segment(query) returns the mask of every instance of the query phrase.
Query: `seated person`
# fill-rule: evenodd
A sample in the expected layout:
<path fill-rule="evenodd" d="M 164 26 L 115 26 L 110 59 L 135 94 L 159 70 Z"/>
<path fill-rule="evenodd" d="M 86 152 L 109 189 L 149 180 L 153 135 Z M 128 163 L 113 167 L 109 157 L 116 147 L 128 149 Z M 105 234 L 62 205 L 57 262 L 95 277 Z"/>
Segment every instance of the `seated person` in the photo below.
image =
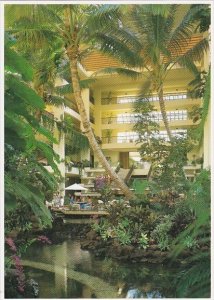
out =
<path fill-rule="evenodd" d="M 85 209 L 92 209 L 94 206 L 92 202 L 92 199 L 89 197 L 88 196 L 87 203 L 85 205 Z"/>
<path fill-rule="evenodd" d="M 74 204 L 75 203 L 75 199 L 73 194 L 72 196 L 70 193 L 69 198 L 69 200 L 70 204 Z"/>
<path fill-rule="evenodd" d="M 81 202 L 81 201 L 80 197 L 76 197 L 76 202 Z"/>

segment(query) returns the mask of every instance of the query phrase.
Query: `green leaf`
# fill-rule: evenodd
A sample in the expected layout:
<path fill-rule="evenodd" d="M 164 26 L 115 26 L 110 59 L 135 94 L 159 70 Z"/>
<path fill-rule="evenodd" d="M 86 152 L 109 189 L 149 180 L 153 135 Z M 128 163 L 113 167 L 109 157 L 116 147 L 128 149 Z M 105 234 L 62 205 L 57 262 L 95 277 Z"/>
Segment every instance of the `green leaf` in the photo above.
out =
<path fill-rule="evenodd" d="M 5 65 L 18 73 L 22 75 L 23 79 L 27 81 L 31 81 L 33 77 L 33 70 L 30 64 L 24 58 L 19 55 L 13 50 L 11 49 L 6 45 L 5 48 Z"/>
<path fill-rule="evenodd" d="M 31 88 L 26 84 L 20 80 L 20 79 L 15 76 L 10 74 L 6 74 L 5 79 L 5 80 L 7 87 L 14 93 L 15 97 L 16 95 L 21 98 L 27 103 L 33 107 L 39 109 L 44 109 L 45 107 L 44 101 L 43 101 L 41 97 L 39 97 L 37 93 Z"/>
<path fill-rule="evenodd" d="M 95 76 L 99 74 L 113 74 L 118 73 L 116 74 L 127 76 L 127 77 L 131 77 L 133 79 L 137 79 L 143 75 L 139 72 L 132 70 L 124 68 L 114 67 L 107 67 L 109 68 L 105 68 L 98 70 L 99 71 L 93 73 L 93 76 Z"/>
<path fill-rule="evenodd" d="M 15 198 L 14 195 L 9 194 L 11 193 L 5 192 L 5 208 L 6 212 L 11 211 L 9 210 L 14 210 L 16 207 L 17 203 Z"/>

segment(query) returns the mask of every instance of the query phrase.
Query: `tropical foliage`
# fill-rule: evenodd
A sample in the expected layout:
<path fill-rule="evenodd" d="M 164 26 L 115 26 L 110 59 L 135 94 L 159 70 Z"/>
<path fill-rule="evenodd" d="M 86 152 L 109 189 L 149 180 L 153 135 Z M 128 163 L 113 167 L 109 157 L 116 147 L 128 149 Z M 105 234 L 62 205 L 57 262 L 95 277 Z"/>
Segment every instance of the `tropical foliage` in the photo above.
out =
<path fill-rule="evenodd" d="M 186 262 L 185 268 L 180 275 L 177 281 L 177 295 L 180 297 L 210 297 L 211 272 L 210 265 L 210 213 L 211 187 L 210 172 L 204 169 L 198 176 L 190 189 L 186 200 L 194 215 L 194 220 L 189 225 L 177 238 L 174 242 L 172 257 L 174 258 L 178 256 L 187 245 L 188 241 L 188 247 L 196 248 L 192 256 Z"/>
<path fill-rule="evenodd" d="M 142 160 L 151 163 L 152 175 L 152 180 L 149 184 L 151 189 L 155 192 L 162 190 L 169 190 L 169 192 L 175 191 L 180 192 L 188 187 L 188 183 L 185 177 L 183 169 L 187 162 L 187 153 L 190 152 L 194 145 L 188 134 L 178 133 L 173 139 L 173 143 L 169 143 L 169 139 L 159 136 L 159 123 L 155 120 L 154 113 L 154 108 L 149 101 L 141 97 L 140 96 L 135 105 L 135 111 L 138 115 L 137 123 L 133 126 L 138 135 L 138 142 L 140 146 L 139 150 Z M 170 181 L 170 187 L 168 186 Z"/>
<path fill-rule="evenodd" d="M 36 115 L 37 111 L 44 112 L 45 104 L 43 100 L 31 86 L 33 73 L 33 69 L 26 59 L 19 55 L 14 49 L 15 40 L 9 36 L 6 36 L 5 47 L 5 154 L 5 231 L 6 239 L 5 256 L 6 296 L 14 298 L 23 296 L 28 286 L 21 261 L 21 255 L 34 240 L 24 240 L 23 244 L 17 245 L 11 237 L 12 233 L 16 235 L 20 233 L 23 234 L 32 230 L 36 221 L 40 227 L 51 226 L 52 222 L 52 218 L 50 213 L 45 204 L 49 193 L 53 193 L 58 187 L 58 183 L 61 179 L 61 175 L 56 164 L 60 161 L 50 145 L 57 142 L 53 137 L 51 132 L 41 124 Z M 52 167 L 53 173 L 49 173 L 40 161 L 41 157 L 46 159 L 48 165 Z M 41 141 L 42 137 L 46 142 Z M 32 293 L 27 295 L 31 297 Z"/>
<path fill-rule="evenodd" d="M 5 54 L 5 202 L 6 212 L 15 209 L 20 205 L 28 206 L 32 214 L 35 214 L 44 225 L 51 224 L 51 217 L 49 212 L 45 205 L 45 197 L 46 191 L 57 189 L 57 182 L 60 178 L 60 174 L 57 167 L 56 163 L 59 162 L 59 158 L 48 144 L 41 141 L 40 137 L 42 136 L 51 143 L 57 143 L 50 132 L 34 117 L 37 110 L 44 110 L 45 106 L 43 101 L 30 86 L 29 82 L 32 78 L 33 70 L 26 60 L 20 56 L 11 48 L 15 42 L 8 37 L 5 44 L 6 49 Z M 48 165 L 52 167 L 54 174 L 51 175 L 39 161 L 40 156 L 47 158 Z"/>
<path fill-rule="evenodd" d="M 189 136 L 173 136 L 169 127 L 164 100 L 165 82 L 171 68 L 175 65 L 189 69 L 196 77 L 191 83 L 191 93 L 193 97 L 203 97 L 203 107 L 192 112 L 194 120 L 200 120 L 195 136 L 201 138 L 209 108 L 210 96 L 210 74 L 199 73 L 195 63 L 201 59 L 208 47 L 208 38 L 203 38 L 190 48 L 188 44 L 195 33 L 206 31 L 210 23 L 208 6 L 195 5 L 187 6 L 182 19 L 178 19 L 179 5 L 133 5 L 120 7 L 116 5 L 66 5 L 6 5 L 6 14 L 11 15 L 6 20 L 6 27 L 11 36 L 6 35 L 5 50 L 5 198 L 6 206 L 5 224 L 6 233 L 10 233 L 14 228 L 24 233 L 32 229 L 32 216 L 35 216 L 42 226 L 51 225 L 51 216 L 44 203 L 47 196 L 55 190 L 61 177 L 56 164 L 60 162 L 50 145 L 57 142 L 51 131 L 55 125 L 66 133 L 66 155 L 73 155 L 90 146 L 105 168 L 109 176 L 96 181 L 96 188 L 102 193 L 102 199 L 108 210 L 110 216 L 93 225 L 93 229 L 106 241 L 115 240 L 123 246 L 130 245 L 145 250 L 155 247 L 162 251 L 171 251 L 172 259 L 179 258 L 187 251 L 190 255 L 184 262 L 184 267 L 176 283 L 178 297 L 210 297 L 210 171 L 203 170 L 193 183 L 187 182 L 182 169 L 186 162 L 187 154 L 193 147 Z M 133 194 L 111 169 L 100 149 L 90 123 L 81 94 L 82 88 L 88 87 L 95 79 L 80 80 L 78 65 L 91 50 L 101 51 L 116 58 L 121 64 L 121 68 L 108 68 L 101 72 L 116 73 L 142 79 L 143 89 L 135 108 L 139 116 L 135 129 L 139 133 L 140 151 L 142 158 L 152 163 L 152 181 L 144 185 L 143 192 L 149 186 L 149 192 L 132 201 L 109 201 L 112 195 L 109 186 L 109 180 L 115 181 L 124 193 L 127 198 L 133 198 Z M 75 130 L 70 119 L 54 120 L 44 112 L 46 104 L 59 105 L 67 101 L 66 97 L 69 93 L 73 93 L 81 118 L 84 130 L 82 134 Z M 8 284 L 15 285 L 16 292 L 22 295 L 25 287 L 23 269 L 20 262 L 20 255 L 30 243 L 25 242 L 19 249 L 11 238 L 6 238 L 6 267 L 9 272 L 12 267 L 16 267 L 16 277 Z M 168 141 L 158 138 L 159 125 L 151 119 L 153 108 L 149 98 L 154 93 L 158 96 L 162 117 L 168 136 Z M 61 87 L 54 87 L 58 74 L 69 83 Z M 49 173 L 39 160 L 41 157 L 47 160 L 48 165 L 52 167 L 53 174 Z M 111 138 L 110 131 L 105 136 Z M 45 237 L 40 237 L 39 241 L 44 241 Z M 28 64 L 30 59 L 34 68 Z M 18 54 L 17 48 L 22 55 Z"/>
<path fill-rule="evenodd" d="M 64 120 L 65 136 L 65 155 L 68 156 L 72 156 L 72 155 L 80 153 L 81 151 L 83 152 L 89 149 L 89 144 L 87 139 L 81 132 L 76 129 L 75 128 L 73 124 L 72 126 L 72 121 L 71 117 L 67 116 L 66 115 Z"/>
<path fill-rule="evenodd" d="M 134 198 L 133 194 L 124 183 L 111 168 L 101 150 L 91 127 L 90 121 L 87 115 L 84 102 L 82 98 L 78 69 L 78 64 L 83 57 L 94 47 L 94 43 L 98 28 L 109 27 L 113 16 L 117 14 L 117 7 L 106 5 L 102 6 L 86 5 L 50 5 L 46 6 L 40 5 L 24 5 L 20 7 L 19 5 L 8 5 L 6 8 L 6 14 L 12 16 L 7 18 L 6 26 L 10 33 L 18 39 L 19 44 L 25 44 L 25 47 L 35 50 L 40 48 L 51 49 L 52 44 L 57 45 L 63 52 L 69 63 L 70 77 L 75 99 L 82 122 L 84 133 L 87 137 L 93 151 L 111 178 L 121 189 L 127 198 Z"/>
<path fill-rule="evenodd" d="M 197 141 L 199 141 L 199 145 L 201 145 L 203 139 L 204 133 L 204 128 L 210 107 L 210 91 L 211 93 L 210 84 L 210 68 L 207 74 L 199 74 L 199 75 L 194 81 L 190 83 L 190 93 L 193 97 L 197 95 L 202 98 L 202 107 L 197 107 L 192 110 L 191 115 L 192 118 L 194 122 L 199 121 L 199 123 L 195 128 L 191 130 L 191 137 Z"/>
<path fill-rule="evenodd" d="M 210 282 L 211 278 L 210 261 L 210 204 L 211 196 L 210 191 L 211 187 L 210 182 L 210 172 L 206 170 L 202 170 L 193 183 L 189 183 L 187 190 L 180 195 L 161 191 L 156 194 L 149 194 L 143 196 L 148 198 L 142 202 L 139 208 L 139 201 L 135 200 L 129 204 L 125 203 L 114 202 L 109 206 L 108 210 L 110 214 L 108 219 L 104 220 L 93 226 L 94 230 L 99 234 L 104 241 L 116 239 L 121 246 L 130 245 L 134 245 L 144 249 L 154 249 L 155 245 L 162 251 L 169 251 L 172 262 L 182 259 L 183 264 L 173 283 L 175 290 L 175 296 L 179 298 L 188 297 L 202 298 L 206 297 L 210 297 Z"/>
<path fill-rule="evenodd" d="M 101 193 L 101 200 L 105 203 L 106 203 L 111 200 L 112 200 L 113 196 L 113 192 L 110 185 L 110 178 L 107 176 L 99 176 L 94 180 L 94 184 L 96 191 L 97 191 Z"/>

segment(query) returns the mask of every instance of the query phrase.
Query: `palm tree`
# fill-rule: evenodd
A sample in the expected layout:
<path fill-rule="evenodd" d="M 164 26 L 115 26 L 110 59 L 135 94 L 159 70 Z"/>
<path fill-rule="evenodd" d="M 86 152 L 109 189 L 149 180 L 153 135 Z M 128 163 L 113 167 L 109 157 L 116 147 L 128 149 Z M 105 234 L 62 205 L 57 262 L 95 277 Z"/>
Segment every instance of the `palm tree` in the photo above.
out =
<path fill-rule="evenodd" d="M 207 38 L 202 38 L 195 43 L 191 43 L 197 24 L 193 16 L 202 8 L 196 5 L 183 7 L 185 12 L 183 17 L 179 17 L 179 5 L 151 5 L 132 5 L 127 8 L 125 5 L 126 12 L 125 16 L 120 19 L 120 27 L 112 27 L 112 31 L 99 34 L 99 39 L 102 51 L 107 54 L 113 56 L 128 68 L 108 68 L 102 71 L 111 73 L 116 72 L 137 77 L 142 76 L 145 80 L 141 97 L 148 97 L 148 95 L 155 92 L 158 96 L 159 102 L 164 124 L 171 143 L 173 140 L 166 113 L 164 98 L 164 85 L 170 70 L 176 65 L 189 69 L 195 76 L 198 72 L 195 62 L 200 61 L 208 47 L 208 42 Z M 133 69 L 138 68 L 139 72 Z"/>
<path fill-rule="evenodd" d="M 91 148 L 110 177 L 112 181 L 114 181 L 124 194 L 126 198 L 132 199 L 134 196 L 126 185 L 111 168 L 99 146 L 92 130 L 81 94 L 81 90 L 79 81 L 78 64 L 82 56 L 86 54 L 93 45 L 95 34 L 96 32 L 95 28 L 99 28 L 98 23 L 102 26 L 104 21 L 110 22 L 109 13 L 113 7 L 105 6 L 77 5 L 9 5 L 5 7 L 7 16 L 6 21 L 6 26 L 14 35 L 20 43 L 24 44 L 32 50 L 37 51 L 43 47 L 50 48 L 53 41 L 59 44 L 64 51 L 64 54 L 68 57 L 70 65 L 70 73 L 73 91 L 80 115 L 84 130 L 84 133 L 88 138 Z M 9 22 L 16 21 L 12 24 Z"/>

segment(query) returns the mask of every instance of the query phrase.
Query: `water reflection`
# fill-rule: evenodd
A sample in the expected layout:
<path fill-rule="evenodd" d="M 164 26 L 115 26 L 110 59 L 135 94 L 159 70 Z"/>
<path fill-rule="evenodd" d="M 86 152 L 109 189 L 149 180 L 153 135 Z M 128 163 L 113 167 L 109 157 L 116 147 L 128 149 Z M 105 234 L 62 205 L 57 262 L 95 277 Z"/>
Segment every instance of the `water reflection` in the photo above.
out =
<path fill-rule="evenodd" d="M 99 278 L 109 285 L 114 287 L 117 292 L 117 298 L 173 298 L 172 278 L 176 275 L 176 271 L 160 265 L 151 265 L 143 263 L 137 264 L 122 263 L 108 258 L 104 259 L 98 259 L 86 251 L 81 250 L 79 241 L 68 240 L 59 245 L 46 245 L 44 246 L 32 245 L 26 255 L 25 259 L 38 262 L 42 262 L 53 266 L 53 273 L 29 268 L 28 269 L 29 276 L 37 281 L 40 287 L 39 298 L 96 298 L 96 294 L 92 289 L 92 285 L 80 283 L 83 282 L 77 278 L 75 280 L 68 278 L 69 270 L 73 270 Z M 102 291 L 103 287 L 98 287 Z"/>
<path fill-rule="evenodd" d="M 47 286 L 53 290 L 54 287 L 54 298 L 70 298 L 72 293 L 74 292 L 75 298 L 78 294 L 82 298 L 89 298 L 93 296 L 93 292 L 88 286 L 84 286 L 77 282 L 73 280 L 68 279 L 67 274 L 68 269 L 78 270 L 81 265 L 86 267 L 88 269 L 92 269 L 92 262 L 91 257 L 88 251 L 82 251 L 80 248 L 80 244 L 78 241 L 74 241 L 68 240 L 59 245 L 43 246 L 36 246 L 32 245 L 26 255 L 24 259 L 30 259 L 34 261 L 43 262 L 48 264 L 52 264 L 54 269 L 54 278 L 48 273 L 49 281 L 45 281 Z M 44 271 L 32 270 L 31 269 L 30 274 L 32 277 L 36 277 L 36 280 L 44 283 L 42 273 L 43 275 Z M 47 289 L 41 282 L 40 287 L 40 292 L 39 296 L 43 298 L 49 298 L 47 295 Z M 82 293 L 77 292 L 82 288 Z M 64 268 L 61 272 L 59 267 Z M 38 271 L 41 274 L 38 277 Z"/>

